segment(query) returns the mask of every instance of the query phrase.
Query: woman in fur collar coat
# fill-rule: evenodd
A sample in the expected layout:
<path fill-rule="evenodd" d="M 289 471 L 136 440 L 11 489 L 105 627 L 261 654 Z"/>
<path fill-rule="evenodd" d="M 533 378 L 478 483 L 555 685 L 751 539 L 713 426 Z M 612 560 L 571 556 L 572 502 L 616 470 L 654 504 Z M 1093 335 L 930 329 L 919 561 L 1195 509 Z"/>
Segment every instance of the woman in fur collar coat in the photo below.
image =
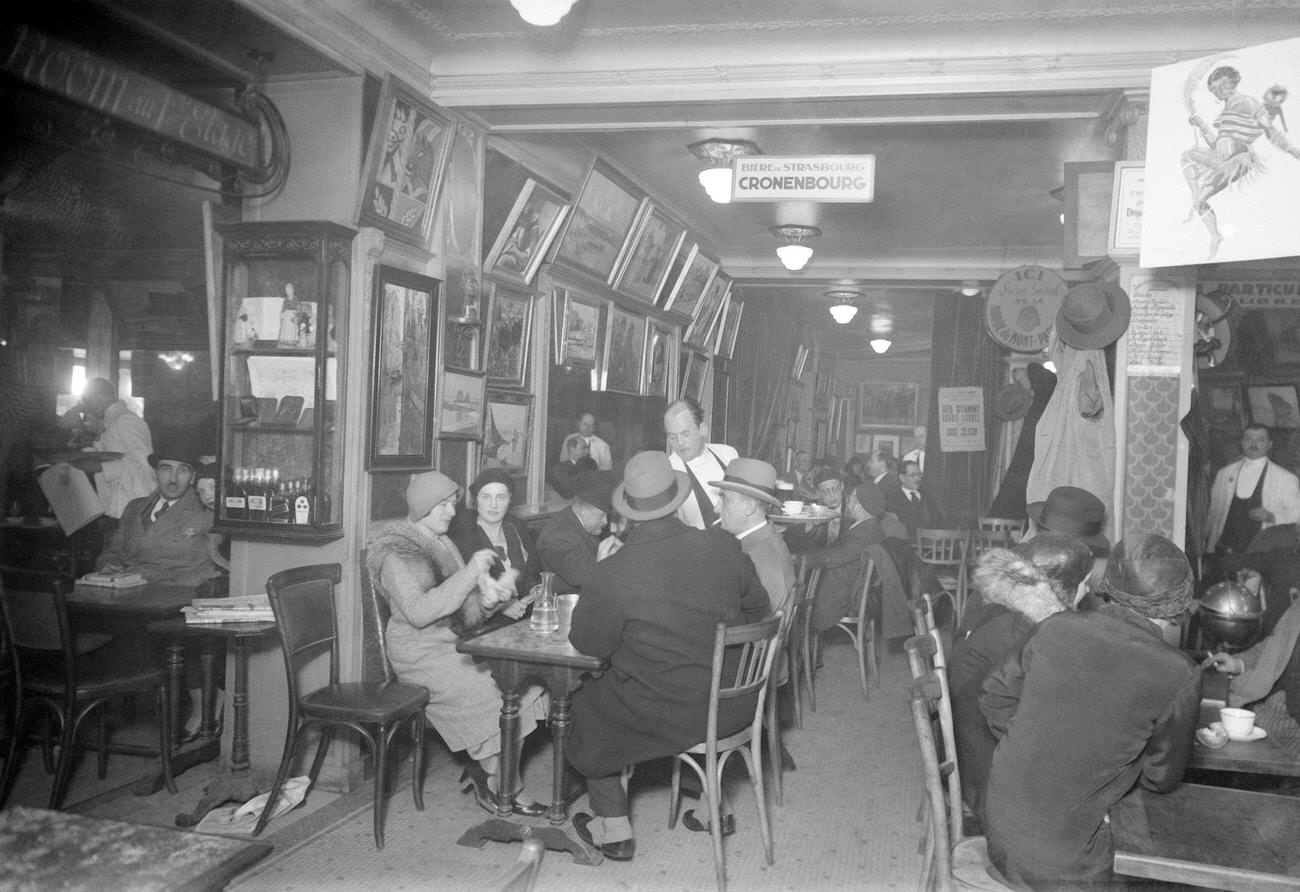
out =
<path fill-rule="evenodd" d="M 496 580 L 488 572 L 498 556 L 492 548 L 483 548 L 464 560 L 446 533 L 456 510 L 458 486 L 441 472 L 414 475 L 406 491 L 409 519 L 378 539 L 369 548 L 366 564 L 377 593 L 386 599 L 392 610 L 386 630 L 389 660 L 400 681 L 426 686 L 431 694 L 425 715 L 452 751 L 464 750 L 478 763 L 463 774 L 462 782 L 486 810 L 494 812 L 501 745 L 500 730 L 501 692 L 486 665 L 456 651 L 457 635 L 453 627 L 473 628 L 501 608 L 513 596 L 516 571 L 508 570 Z M 522 741 L 537 724 L 546 720 L 548 700 L 536 685 L 520 694 L 518 741 Z M 519 801 L 520 790 L 514 790 L 514 812 L 530 816 L 543 815 L 547 806 Z"/>
<path fill-rule="evenodd" d="M 1055 613 L 1073 608 L 1085 590 L 1085 581 L 1094 564 L 1089 547 L 1074 537 L 1047 532 L 1012 549 L 990 549 L 982 556 L 974 575 L 975 584 L 983 596 L 984 606 L 970 633 L 954 645 L 948 665 L 963 798 L 977 815 L 981 815 L 986 783 L 996 740 L 986 724 L 978 699 L 981 685 L 990 672 L 998 668 L 1009 653 L 1019 648 L 1040 622 Z"/>

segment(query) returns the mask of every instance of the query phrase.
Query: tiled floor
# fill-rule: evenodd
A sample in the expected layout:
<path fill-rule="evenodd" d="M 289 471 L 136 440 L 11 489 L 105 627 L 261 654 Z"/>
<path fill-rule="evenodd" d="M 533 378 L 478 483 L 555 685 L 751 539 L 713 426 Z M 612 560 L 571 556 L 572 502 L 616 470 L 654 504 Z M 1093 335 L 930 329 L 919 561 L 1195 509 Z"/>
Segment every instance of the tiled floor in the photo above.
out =
<path fill-rule="evenodd" d="M 908 675 L 902 654 L 884 652 L 883 684 L 864 701 L 851 648 L 838 643 L 825 649 L 825 665 L 817 677 L 818 711 L 805 711 L 803 728 L 786 731 L 785 740 L 799 767 L 785 776 L 785 804 L 777 806 L 768 792 L 775 847 L 775 864 L 764 863 L 753 796 L 741 770 L 729 789 L 738 831 L 726 840 L 728 875 L 733 890 L 912 889 L 918 877 L 920 771 L 906 698 Z M 235 880 L 230 887 L 245 892 L 272 890 L 424 889 L 461 890 L 491 888 L 513 862 L 519 846 L 488 842 L 478 849 L 455 844 L 465 829 L 489 817 L 456 788 L 460 768 L 442 748 L 432 749 L 424 783 L 426 811 L 415 811 L 410 794 L 408 764 L 393 780 L 385 807 L 387 846 L 378 852 L 372 840 L 370 798 L 365 788 L 342 797 L 314 790 L 301 808 L 273 821 L 264 838 L 277 846 L 271 856 Z M 715 888 L 708 835 L 667 828 L 668 793 L 648 769 L 632 781 L 632 818 L 639 846 L 633 862 L 584 867 L 562 852 L 546 852 L 537 892 L 596 889 L 685 890 Z M 153 769 L 148 761 L 114 756 L 108 781 L 94 778 L 94 758 L 88 754 L 75 780 L 68 805 L 99 816 L 170 826 L 177 813 L 193 809 L 216 765 L 195 768 L 178 779 L 181 793 L 136 797 L 123 785 Z M 33 748 L 12 801 L 43 806 L 50 779 L 41 769 L 39 751 Z M 529 792 L 538 797 L 550 786 L 551 745 L 543 736 L 530 750 L 525 766 Z M 581 798 L 572 811 L 586 809 Z"/>

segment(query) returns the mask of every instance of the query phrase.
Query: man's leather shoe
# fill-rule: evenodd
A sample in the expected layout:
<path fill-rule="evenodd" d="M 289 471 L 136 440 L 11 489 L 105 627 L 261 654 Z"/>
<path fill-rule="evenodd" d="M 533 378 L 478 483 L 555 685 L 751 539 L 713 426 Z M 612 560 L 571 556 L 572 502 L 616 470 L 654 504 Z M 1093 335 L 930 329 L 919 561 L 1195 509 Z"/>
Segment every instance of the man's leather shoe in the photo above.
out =
<path fill-rule="evenodd" d="M 592 815 L 580 812 L 573 816 L 572 822 L 581 840 L 595 848 L 605 857 L 614 861 L 632 861 L 635 851 L 635 839 L 629 839 L 616 842 L 598 844 L 593 841 L 588 826 L 593 819 Z"/>
<path fill-rule="evenodd" d="M 694 810 L 688 810 L 683 814 L 682 823 L 687 829 L 696 832 L 710 832 L 710 825 L 702 822 L 695 817 Z M 722 836 L 729 836 L 735 833 L 734 815 L 730 814 L 721 816 L 720 823 Z"/>

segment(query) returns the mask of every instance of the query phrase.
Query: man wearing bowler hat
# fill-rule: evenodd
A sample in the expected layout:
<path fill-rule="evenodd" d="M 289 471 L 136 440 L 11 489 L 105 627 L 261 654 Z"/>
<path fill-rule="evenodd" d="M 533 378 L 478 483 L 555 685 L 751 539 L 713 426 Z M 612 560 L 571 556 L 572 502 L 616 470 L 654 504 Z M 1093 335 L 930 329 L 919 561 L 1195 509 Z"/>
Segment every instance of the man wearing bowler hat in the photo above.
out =
<path fill-rule="evenodd" d="M 580 652 L 609 661 L 600 677 L 588 678 L 574 696 L 568 760 L 586 780 L 592 814 L 576 813 L 572 821 L 579 836 L 612 860 L 630 861 L 635 852 L 626 793 L 619 776 L 626 765 L 677 754 L 701 742 L 706 734 L 716 624 L 736 625 L 758 621 L 769 613 L 769 601 L 752 564 L 733 535 L 717 528 L 696 531 L 673 515 L 693 490 L 687 473 L 673 469 L 665 452 L 647 451 L 632 456 L 612 497 L 613 507 L 633 524 L 623 548 L 597 564 L 573 612 L 569 640 Z M 733 734 L 752 720 L 756 699 L 745 697 L 719 703 L 718 734 Z"/>
<path fill-rule="evenodd" d="M 1028 516 L 1034 523 L 1037 530 L 1045 530 L 1071 536 L 1084 542 L 1092 550 L 1094 557 L 1104 558 L 1110 551 L 1110 542 L 1102 532 L 1105 519 L 1105 506 L 1098 497 L 1081 488 L 1072 486 L 1059 486 L 1052 490 L 1045 501 L 1030 503 L 1027 507 Z"/>
<path fill-rule="evenodd" d="M 123 510 L 120 522 L 96 563 L 96 571 L 138 573 L 148 582 L 195 586 L 218 576 L 218 570 L 211 558 L 207 543 L 213 515 L 205 509 L 191 485 L 197 461 L 181 450 L 163 447 L 148 458 L 155 472 L 156 488 L 151 495 L 131 500 Z"/>
<path fill-rule="evenodd" d="M 597 562 L 607 557 L 622 545 L 614 535 L 598 538 L 613 511 L 610 499 L 614 485 L 614 478 L 609 472 L 592 470 L 577 476 L 569 506 L 550 518 L 536 541 L 543 569 L 555 571 L 559 587 L 558 591 L 581 593 L 591 576 Z"/>

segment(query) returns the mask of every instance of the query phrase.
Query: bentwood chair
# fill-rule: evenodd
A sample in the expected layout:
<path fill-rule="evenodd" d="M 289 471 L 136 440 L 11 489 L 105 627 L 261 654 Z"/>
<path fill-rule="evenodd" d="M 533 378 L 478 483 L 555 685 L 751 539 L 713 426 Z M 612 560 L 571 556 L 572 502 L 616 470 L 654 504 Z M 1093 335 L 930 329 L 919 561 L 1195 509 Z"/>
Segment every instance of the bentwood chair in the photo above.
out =
<path fill-rule="evenodd" d="M 869 699 L 867 676 L 868 661 L 879 684 L 880 668 L 877 646 L 877 625 L 874 617 L 868 615 L 873 587 L 878 589 L 880 584 L 874 559 L 868 558 L 862 571 L 860 590 L 855 612 L 838 620 L 833 628 L 845 632 L 851 639 L 857 658 L 860 679 L 865 698 Z"/>
<path fill-rule="evenodd" d="M 755 795 L 766 861 L 770 865 L 774 863 L 772 841 L 764 789 L 762 763 L 763 723 L 769 678 L 777 651 L 783 616 L 779 611 L 775 616 L 757 623 L 728 627 L 722 623 L 717 624 L 713 656 L 706 740 L 674 757 L 671 785 L 669 828 L 675 827 L 680 799 L 681 766 L 686 764 L 698 775 L 709 810 L 709 829 L 713 847 L 718 892 L 727 890 L 721 819 L 722 775 L 729 757 L 738 751 L 744 760 Z M 719 714 L 722 703 L 751 695 L 757 696 L 752 720 L 741 731 L 719 738 Z M 692 756 L 704 756 L 703 768 Z"/>
<path fill-rule="evenodd" d="M 965 596 L 963 607 L 963 619 L 973 604 L 977 609 L 982 603 L 982 594 L 975 591 L 972 585 L 974 571 L 985 553 L 994 548 L 1015 548 L 1016 541 L 1007 530 L 975 529 L 970 531 L 965 563 L 963 567 L 963 589 Z"/>
<path fill-rule="evenodd" d="M 922 565 L 933 573 L 951 602 L 953 610 L 953 629 L 960 625 L 965 605 L 965 568 L 967 551 L 970 537 L 969 531 L 950 529 L 932 529 L 918 528 L 915 535 L 915 545 L 917 556 Z"/>
<path fill-rule="evenodd" d="M 791 633 L 796 606 L 803 597 L 803 585 L 796 581 L 779 608 L 782 619 L 777 645 L 777 652 L 772 672 L 774 680 L 770 685 L 770 690 L 766 700 L 766 724 L 768 739 L 768 755 L 772 769 L 775 800 L 778 805 L 783 805 L 783 777 L 784 771 L 781 755 L 781 730 L 778 716 L 777 703 L 780 687 L 784 684 L 791 685 L 792 697 L 797 685 L 797 678 L 789 658 Z"/>
<path fill-rule="evenodd" d="M 1008 892 L 1012 888 L 1004 882 L 989 860 L 986 841 L 982 836 L 966 836 L 961 829 L 961 804 L 960 775 L 954 760 L 946 778 L 940 762 L 933 729 L 933 716 L 942 695 L 938 677 L 932 672 L 914 680 L 911 693 L 911 708 L 919 745 L 925 783 L 925 794 L 923 804 L 925 835 L 923 840 L 922 889 L 943 892 L 954 890 L 988 890 L 992 892 Z"/>
<path fill-rule="evenodd" d="M 821 574 L 821 568 L 810 569 L 804 578 L 802 595 L 795 603 L 789 636 L 789 657 L 793 698 L 797 726 L 802 728 L 802 695 L 806 683 L 810 711 L 816 712 L 815 686 L 816 654 L 814 644 L 817 636 L 812 628 L 812 614 Z"/>
<path fill-rule="evenodd" d="M 531 892 L 539 874 L 545 850 L 543 843 L 534 837 L 523 840 L 517 860 L 507 873 L 492 888 L 491 892 Z"/>
<path fill-rule="evenodd" d="M 425 687 L 387 680 L 344 683 L 339 681 L 339 646 L 335 604 L 335 587 L 341 579 L 341 566 L 336 563 L 299 567 L 276 573 L 267 580 L 267 592 L 278 625 L 288 684 L 289 716 L 281 762 L 268 800 L 253 835 L 263 832 L 289 774 L 298 745 L 307 731 L 317 727 L 320 736 L 308 776 L 314 785 L 323 764 L 335 726 L 349 727 L 362 738 L 374 762 L 373 832 L 377 849 L 383 849 L 383 797 L 388 753 L 397 729 L 409 724 L 413 740 L 413 797 L 417 810 L 423 810 L 422 781 L 424 712 L 429 695 Z M 329 654 L 329 684 L 307 693 L 299 692 L 299 669 L 327 647 Z"/>
<path fill-rule="evenodd" d="M 98 777 L 106 778 L 108 750 L 105 716 L 110 702 L 152 689 L 159 718 L 159 749 L 163 780 L 169 793 L 176 794 L 171 765 L 172 720 L 165 667 L 154 654 L 135 645 L 120 646 L 110 643 L 78 656 L 65 601 L 70 585 L 66 579 L 6 570 L 0 588 L 0 609 L 9 641 L 14 675 L 14 709 L 7 756 L 0 786 L 0 808 L 4 805 L 17 778 L 26 720 L 40 713 L 59 725 L 58 756 L 48 808 L 61 809 L 72 775 L 78 733 L 91 715 L 98 717 Z M 50 770 L 50 752 L 45 748 L 46 770 Z"/>
<path fill-rule="evenodd" d="M 1027 527 L 1027 519 L 1020 519 L 989 517 L 978 517 L 978 529 L 983 531 L 1004 534 L 1012 545 L 1018 544 L 1023 537 Z"/>

